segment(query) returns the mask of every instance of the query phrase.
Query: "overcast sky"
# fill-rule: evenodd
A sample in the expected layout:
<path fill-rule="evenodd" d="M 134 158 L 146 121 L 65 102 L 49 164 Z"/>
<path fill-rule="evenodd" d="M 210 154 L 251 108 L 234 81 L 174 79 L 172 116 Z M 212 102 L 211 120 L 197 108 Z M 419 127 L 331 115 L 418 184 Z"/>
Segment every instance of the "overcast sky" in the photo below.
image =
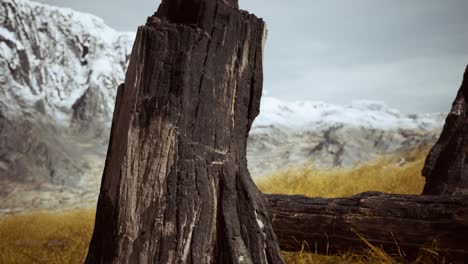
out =
<path fill-rule="evenodd" d="M 406 112 L 425 112 L 448 111 L 460 85 L 465 68 L 468 63 L 468 0 L 299 0 L 290 1 L 278 0 L 240 0 L 240 7 L 265 19 L 268 25 L 269 33 L 265 57 L 265 79 L 264 88 L 268 96 L 272 96 L 285 100 L 319 100 L 332 103 L 346 104 L 354 100 L 365 99 L 385 101 L 388 105 Z M 110 25 L 120 30 L 133 31 L 146 21 L 146 17 L 155 11 L 160 1 L 137 0 L 42 0 L 40 2 L 69 7 L 78 10 L 93 13 L 101 17 Z"/>

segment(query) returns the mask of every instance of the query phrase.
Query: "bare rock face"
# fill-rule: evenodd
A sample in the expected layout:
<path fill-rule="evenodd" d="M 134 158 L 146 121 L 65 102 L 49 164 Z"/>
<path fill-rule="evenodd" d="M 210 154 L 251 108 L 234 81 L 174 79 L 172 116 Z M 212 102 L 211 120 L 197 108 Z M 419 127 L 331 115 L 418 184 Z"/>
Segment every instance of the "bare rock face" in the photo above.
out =
<path fill-rule="evenodd" d="M 283 263 L 275 235 L 270 224 L 265 200 L 254 184 L 247 169 L 246 151 L 247 137 L 254 119 L 258 115 L 263 80 L 262 67 L 263 45 L 266 33 L 264 21 L 238 9 L 237 1 L 168 1 L 163 1 L 157 13 L 148 19 L 147 25 L 139 28 L 125 82 L 118 90 L 111 135 L 98 205 L 95 229 L 86 263 Z"/>
<path fill-rule="evenodd" d="M 468 194 L 468 107 L 467 103 L 468 95 L 468 66 L 461 87 L 453 104 L 451 112 L 448 115 L 440 138 L 427 157 L 423 173 L 426 178 L 426 183 L 423 194 L 432 195 L 439 195 L 446 194 L 450 195 L 459 194 Z"/>

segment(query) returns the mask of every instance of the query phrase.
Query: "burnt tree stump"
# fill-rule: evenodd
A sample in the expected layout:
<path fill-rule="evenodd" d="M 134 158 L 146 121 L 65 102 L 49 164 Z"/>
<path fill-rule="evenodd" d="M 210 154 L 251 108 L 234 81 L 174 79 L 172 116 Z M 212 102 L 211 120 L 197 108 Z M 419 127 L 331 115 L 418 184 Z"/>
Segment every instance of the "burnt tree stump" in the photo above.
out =
<path fill-rule="evenodd" d="M 463 82 L 445 122 L 444 128 L 438 141 L 431 150 L 426 160 L 422 173 L 426 178 L 426 182 L 423 194 L 432 195 L 468 194 L 468 101 L 468 66 L 464 75 Z"/>
<path fill-rule="evenodd" d="M 246 152 L 247 137 L 253 121 L 258 114 L 263 80 L 262 61 L 266 30 L 263 20 L 238 9 L 237 0 L 163 0 L 158 10 L 138 32 L 125 82 L 118 90 L 109 146 L 98 204 L 95 227 L 86 262 L 87 264 L 106 263 L 283 263 L 279 247 L 268 216 L 266 201 L 253 182 L 247 169 Z"/>

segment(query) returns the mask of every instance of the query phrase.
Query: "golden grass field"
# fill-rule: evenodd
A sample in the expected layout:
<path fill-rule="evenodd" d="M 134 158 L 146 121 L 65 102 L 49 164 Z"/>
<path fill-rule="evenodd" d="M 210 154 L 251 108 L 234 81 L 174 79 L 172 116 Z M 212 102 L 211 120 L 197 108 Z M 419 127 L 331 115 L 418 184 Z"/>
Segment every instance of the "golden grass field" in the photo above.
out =
<path fill-rule="evenodd" d="M 380 191 L 392 193 L 411 194 L 420 194 L 424 184 L 424 179 L 420 173 L 428 148 L 422 148 L 419 150 L 399 155 L 383 157 L 363 165 L 349 169 L 320 170 L 306 167 L 297 170 L 291 169 L 279 172 L 267 178 L 263 178 L 256 183 L 263 192 L 271 193 L 300 194 L 311 196 L 334 197 L 351 195 L 366 191 Z M 45 263 L 49 264 L 76 263 L 83 263 L 91 235 L 94 222 L 94 209 L 85 209 L 60 213 L 51 213 L 41 212 L 21 215 L 7 216 L 0 219 L 0 264 Z M 307 253 L 284 253 L 285 261 L 292 264 L 339 263 L 349 264 L 406 263 L 400 256 L 391 256 L 371 244 L 365 252 L 360 253 L 350 252 L 337 256 L 329 256 Z M 438 254 L 432 250 L 428 250 L 428 254 L 411 263 L 438 263 L 431 259 L 431 254 Z M 397 165 L 402 156 L 406 159 L 406 163 Z"/>
<path fill-rule="evenodd" d="M 299 169 L 288 169 L 260 179 L 256 183 L 260 190 L 266 193 L 297 194 L 301 194 L 312 197 L 321 197 L 330 198 L 348 196 L 368 191 L 379 191 L 388 193 L 407 194 L 421 194 L 426 180 L 421 175 L 422 168 L 429 149 L 428 147 L 422 147 L 419 149 L 398 155 L 386 156 L 356 167 L 349 169 L 341 169 L 337 168 L 328 170 L 315 169 L 311 167 L 304 166 Z M 406 161 L 401 165 L 397 165 L 402 159 Z"/>

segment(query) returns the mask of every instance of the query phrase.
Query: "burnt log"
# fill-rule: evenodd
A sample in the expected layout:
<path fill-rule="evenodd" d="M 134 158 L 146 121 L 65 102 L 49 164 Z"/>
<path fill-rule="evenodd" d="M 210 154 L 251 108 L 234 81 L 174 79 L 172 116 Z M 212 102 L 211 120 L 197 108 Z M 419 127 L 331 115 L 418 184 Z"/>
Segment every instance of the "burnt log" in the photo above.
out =
<path fill-rule="evenodd" d="M 425 161 L 425 165 L 422 172 L 426 179 L 426 183 L 423 192 L 424 195 L 435 195 L 468 194 L 468 107 L 467 103 L 468 97 L 468 66 L 464 75 L 462 84 L 459 90 L 451 110 L 446 119 L 443 130 L 438 141 L 431 150 Z"/>
<path fill-rule="evenodd" d="M 86 262 L 88 263 L 283 263 L 276 237 L 271 226 L 264 197 L 257 189 L 247 169 L 246 152 L 247 136 L 259 109 L 263 78 L 262 68 L 263 46 L 266 35 L 265 24 L 261 19 L 238 9 L 237 0 L 164 0 L 156 13 L 138 31 L 125 81 L 118 90 L 109 146 L 98 203 L 95 227 Z"/>
<path fill-rule="evenodd" d="M 418 254 L 420 249 L 426 247 L 431 248 L 433 241 L 439 243 L 440 249 L 455 260 L 468 259 L 468 196 L 464 195 L 456 196 L 434 196 L 396 195 L 370 192 L 350 197 L 329 199 L 321 198 L 310 198 L 302 196 L 274 195 L 264 195 L 268 201 L 272 224 L 277 235 L 282 251 L 299 251 L 303 250 L 327 254 L 361 250 L 368 247 L 362 238 L 366 239 L 372 245 L 383 248 L 386 252 L 399 255 L 404 252 L 407 257 L 413 257 Z"/>

